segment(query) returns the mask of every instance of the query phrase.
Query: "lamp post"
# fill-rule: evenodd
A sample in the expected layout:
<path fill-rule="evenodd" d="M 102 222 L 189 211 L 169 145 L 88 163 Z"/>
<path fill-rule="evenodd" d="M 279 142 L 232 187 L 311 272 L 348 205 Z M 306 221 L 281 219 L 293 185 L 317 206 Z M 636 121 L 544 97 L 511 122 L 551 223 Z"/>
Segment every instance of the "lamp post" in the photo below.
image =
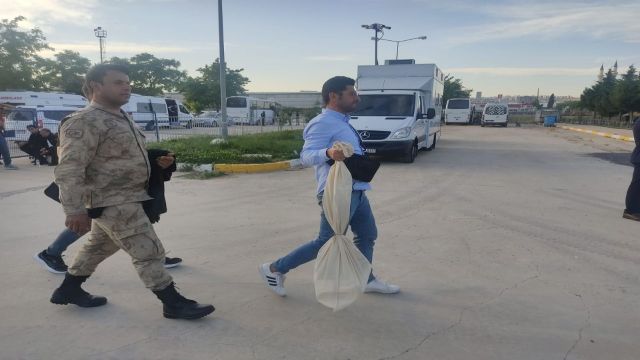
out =
<path fill-rule="evenodd" d="M 95 27 L 94 32 L 95 36 L 99 39 L 100 53 L 100 62 L 103 63 L 104 57 L 104 40 L 107 36 L 107 31 L 103 29 L 100 26 L 96 28 Z"/>
<path fill-rule="evenodd" d="M 362 28 L 369 29 L 373 29 L 375 32 L 375 36 L 371 39 L 375 40 L 375 65 L 378 65 L 378 40 L 381 40 L 381 38 L 384 34 L 384 29 L 391 29 L 391 27 L 378 23 L 373 23 L 375 24 L 367 25 L 362 25 Z M 378 33 L 382 33 L 381 37 L 380 37 L 378 37 Z"/>
<path fill-rule="evenodd" d="M 398 53 L 399 43 L 408 41 L 413 40 L 418 40 L 416 39 L 425 40 L 427 39 L 427 36 L 418 36 L 420 37 L 416 37 L 402 40 L 393 40 L 380 38 L 380 39 L 377 40 L 392 42 L 395 42 L 396 44 L 396 61 L 398 58 Z M 372 40 L 374 39 L 373 37 Z"/>
<path fill-rule="evenodd" d="M 227 120 L 228 118 L 227 114 L 226 101 L 226 67 L 224 49 L 223 17 L 222 0 L 218 0 L 218 9 L 219 31 L 219 75 L 220 89 L 221 105 L 222 123 L 221 134 L 224 140 L 227 140 L 228 136 Z"/>

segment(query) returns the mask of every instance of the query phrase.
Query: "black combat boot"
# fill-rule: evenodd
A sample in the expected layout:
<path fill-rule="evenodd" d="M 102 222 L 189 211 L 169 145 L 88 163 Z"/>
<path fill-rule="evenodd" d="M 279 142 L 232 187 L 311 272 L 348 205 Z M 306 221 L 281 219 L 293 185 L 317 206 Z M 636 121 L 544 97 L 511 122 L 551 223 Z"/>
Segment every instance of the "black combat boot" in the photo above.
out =
<path fill-rule="evenodd" d="M 82 289 L 81 285 L 90 276 L 76 276 L 66 273 L 63 283 L 54 292 L 51 297 L 50 301 L 55 304 L 66 305 L 70 303 L 82 307 L 95 307 L 105 305 L 107 301 L 106 297 L 92 295 Z"/>
<path fill-rule="evenodd" d="M 193 300 L 188 299 L 179 294 L 175 288 L 174 283 L 172 283 L 163 290 L 153 292 L 163 303 L 163 314 L 165 318 L 176 319 L 197 319 L 205 316 L 211 313 L 215 310 L 214 306 L 209 304 L 200 304 Z"/>

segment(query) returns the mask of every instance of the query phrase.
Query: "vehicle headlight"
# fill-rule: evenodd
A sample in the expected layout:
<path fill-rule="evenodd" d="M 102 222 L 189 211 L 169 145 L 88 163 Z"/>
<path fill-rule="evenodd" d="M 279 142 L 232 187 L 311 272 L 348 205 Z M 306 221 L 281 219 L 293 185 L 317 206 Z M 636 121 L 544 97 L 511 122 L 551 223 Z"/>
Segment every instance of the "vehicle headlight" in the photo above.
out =
<path fill-rule="evenodd" d="M 402 128 L 393 133 L 391 137 L 393 139 L 399 139 L 408 137 L 411 133 L 411 127 L 405 127 L 403 128 Z"/>

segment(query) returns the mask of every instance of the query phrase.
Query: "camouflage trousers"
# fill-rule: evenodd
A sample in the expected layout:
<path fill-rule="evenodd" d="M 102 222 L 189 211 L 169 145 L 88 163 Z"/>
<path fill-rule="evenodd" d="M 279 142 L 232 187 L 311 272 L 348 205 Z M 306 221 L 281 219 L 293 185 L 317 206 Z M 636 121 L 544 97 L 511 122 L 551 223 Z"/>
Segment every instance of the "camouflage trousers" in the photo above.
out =
<path fill-rule="evenodd" d="M 164 267 L 165 251 L 140 203 L 129 203 L 106 207 L 100 217 L 92 221 L 90 236 L 79 251 L 68 271 L 71 275 L 80 276 L 90 276 L 101 262 L 121 249 L 128 253 L 139 276 L 147 288 L 154 290 L 162 290 L 172 283 L 172 278 Z"/>

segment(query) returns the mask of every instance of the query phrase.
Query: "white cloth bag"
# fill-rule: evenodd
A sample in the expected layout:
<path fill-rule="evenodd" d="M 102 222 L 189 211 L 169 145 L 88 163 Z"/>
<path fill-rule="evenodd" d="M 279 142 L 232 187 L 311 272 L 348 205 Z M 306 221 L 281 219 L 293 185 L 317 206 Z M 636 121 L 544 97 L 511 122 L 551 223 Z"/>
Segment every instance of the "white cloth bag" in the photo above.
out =
<path fill-rule="evenodd" d="M 349 223 L 352 185 L 352 178 L 347 168 L 342 161 L 336 161 L 330 169 L 327 179 L 322 202 L 325 215 L 335 234 L 332 238 L 325 243 L 319 251 L 316 259 L 314 271 L 314 280 L 317 301 L 337 312 L 353 303 L 364 290 L 371 271 L 371 264 L 350 239 L 345 234 Z M 353 155 L 353 147 L 346 143 L 336 142 L 332 147 L 342 149 L 346 157 Z"/>

